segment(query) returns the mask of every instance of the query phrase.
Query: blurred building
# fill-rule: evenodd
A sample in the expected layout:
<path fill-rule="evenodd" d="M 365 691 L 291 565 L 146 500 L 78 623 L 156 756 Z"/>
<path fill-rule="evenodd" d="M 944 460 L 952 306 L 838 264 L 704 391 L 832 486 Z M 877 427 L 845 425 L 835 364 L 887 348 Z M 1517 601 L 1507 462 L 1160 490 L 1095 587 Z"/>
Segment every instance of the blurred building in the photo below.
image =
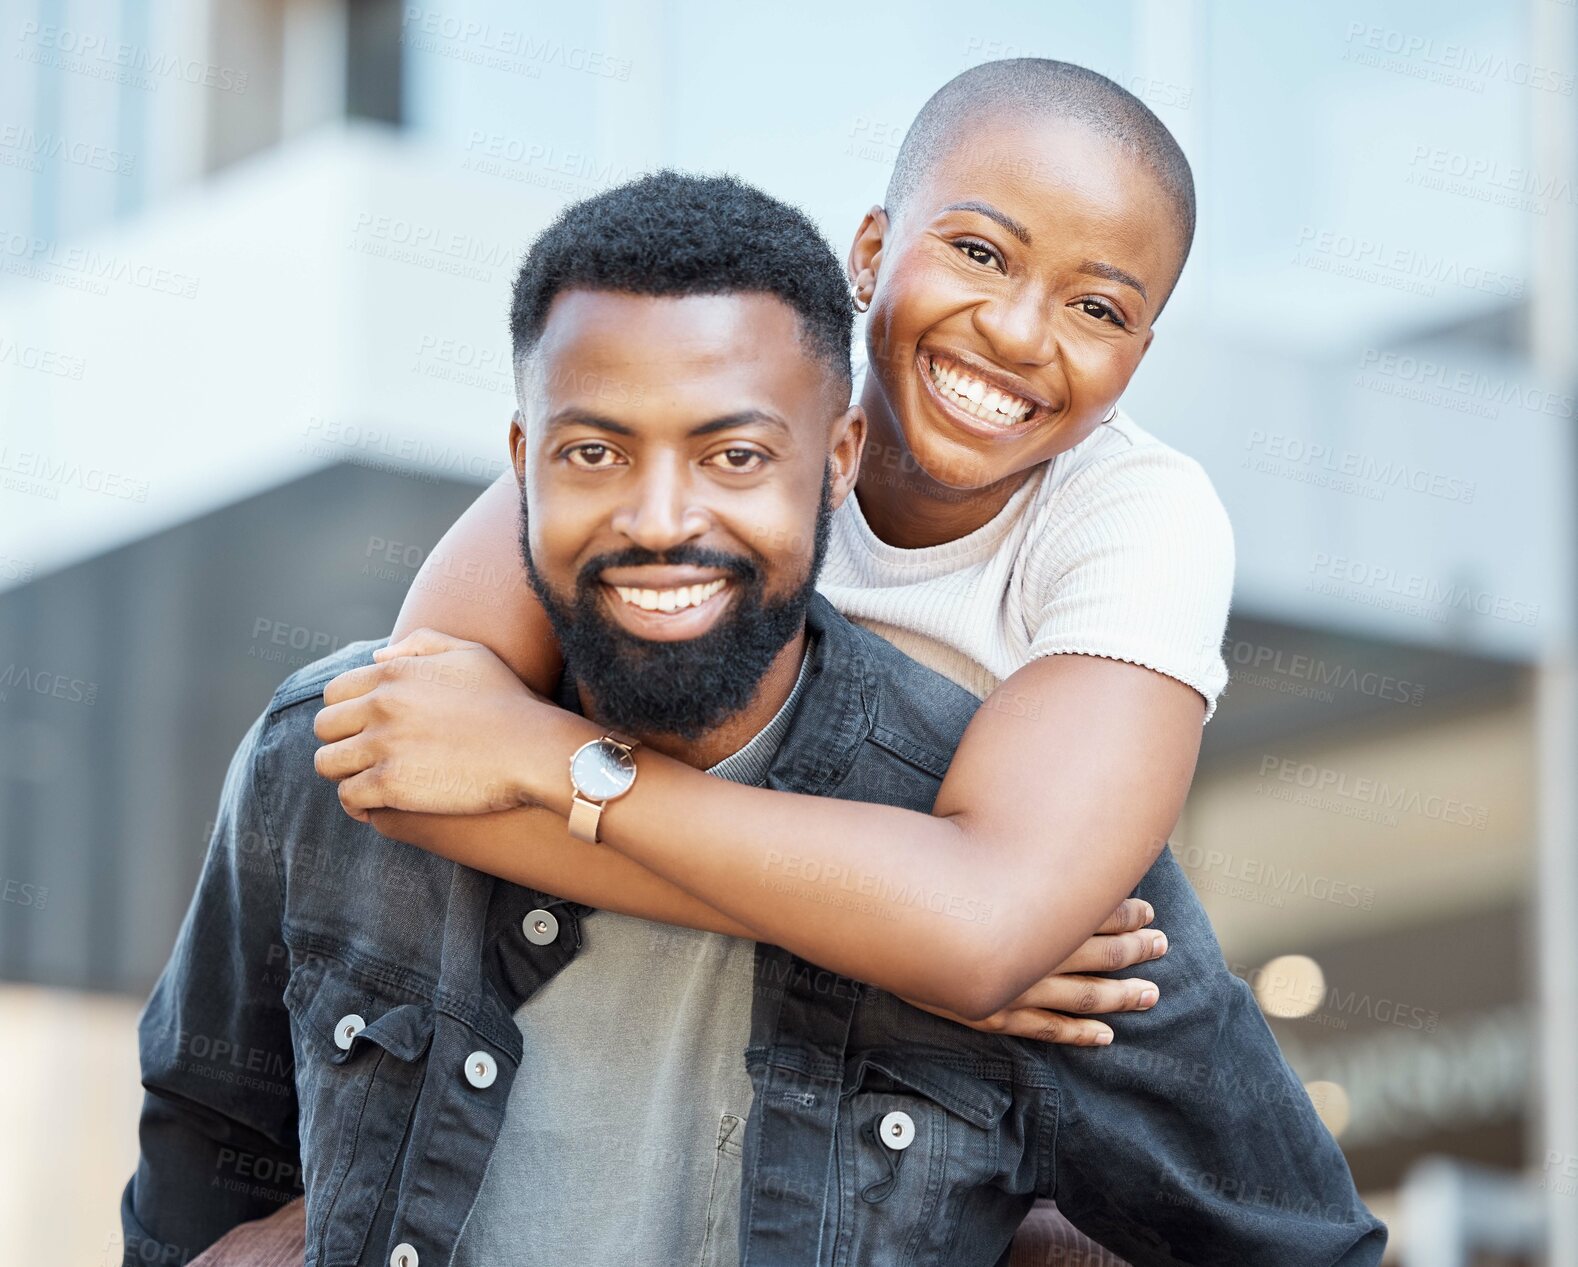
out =
<path fill-rule="evenodd" d="M 575 12 L 334 0 L 183 0 L 161 8 L 24 2 L 5 16 L 0 146 L 0 979 L 17 984 L 6 1029 L 46 1044 L 104 1014 L 94 1041 L 131 1043 L 128 1022 L 164 961 L 195 877 L 229 752 L 281 677 L 345 641 L 384 634 L 424 554 L 478 487 L 502 470 L 512 395 L 504 314 L 518 253 L 562 204 L 661 164 L 734 172 L 808 208 L 840 249 L 883 188 L 905 126 L 930 91 L 967 64 L 1010 55 L 1058 56 L 1103 70 L 1150 103 L 1190 153 L 1201 195 L 1197 246 L 1125 408 L 1208 468 L 1235 521 L 1239 576 L 1223 698 L 1174 847 L 1369 1195 L 1391 1217 L 1407 1262 L 1449 1267 L 1480 1251 L 1527 1263 L 1547 1223 L 1557 1264 L 1578 1262 L 1578 1113 L 1553 1062 L 1572 1057 L 1578 942 L 1541 912 L 1573 897 L 1571 522 L 1576 272 L 1573 5 L 1556 0 L 1447 11 L 1417 0 L 1291 11 L 1239 1 L 1137 0 L 1096 11 L 1001 1 L 960 16 L 930 3 L 895 14 L 822 5 L 741 16 L 700 0 L 600 0 Z M 104 1258 L 119 1187 L 134 1158 L 135 1087 L 79 1130 L 118 1164 L 72 1226 L 74 1262 Z M 48 1164 L 0 1186 L 13 1229 L 58 1197 Z M 42 1238 L 25 1261 L 69 1261 Z"/>

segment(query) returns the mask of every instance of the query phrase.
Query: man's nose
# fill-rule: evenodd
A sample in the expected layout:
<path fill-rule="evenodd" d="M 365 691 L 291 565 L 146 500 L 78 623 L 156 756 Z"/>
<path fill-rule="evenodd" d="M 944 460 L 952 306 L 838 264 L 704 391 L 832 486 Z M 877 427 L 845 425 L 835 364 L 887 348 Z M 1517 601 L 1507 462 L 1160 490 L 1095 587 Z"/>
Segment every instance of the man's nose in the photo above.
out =
<path fill-rule="evenodd" d="M 1047 365 L 1057 357 L 1056 325 L 1049 312 L 1049 297 L 1040 286 L 1018 285 L 980 305 L 974 311 L 974 324 L 992 346 L 1003 366 L 1016 365 L 1030 367 Z"/>
<path fill-rule="evenodd" d="M 696 489 L 683 460 L 660 460 L 647 464 L 639 479 L 632 482 L 628 496 L 617 509 L 612 519 L 612 527 L 633 544 L 658 552 L 701 536 L 709 529 L 710 515 L 696 500 Z"/>

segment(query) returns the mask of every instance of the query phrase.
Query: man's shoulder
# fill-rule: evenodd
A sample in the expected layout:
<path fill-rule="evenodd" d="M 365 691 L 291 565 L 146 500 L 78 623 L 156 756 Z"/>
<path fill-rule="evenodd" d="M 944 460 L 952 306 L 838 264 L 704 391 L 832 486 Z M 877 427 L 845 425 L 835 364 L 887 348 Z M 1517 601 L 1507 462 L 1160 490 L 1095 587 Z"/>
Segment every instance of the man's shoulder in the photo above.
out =
<path fill-rule="evenodd" d="M 833 652 L 844 662 L 838 667 L 859 677 L 871 727 L 868 740 L 942 778 L 969 722 L 982 702 L 964 687 L 913 658 L 876 633 L 842 616 L 822 595 L 816 595 L 813 624 L 822 636 L 833 635 Z"/>
<path fill-rule="evenodd" d="M 343 672 L 373 663 L 373 652 L 389 642 L 386 638 L 352 642 L 321 658 L 296 670 L 276 688 L 266 711 L 271 720 L 283 711 L 320 698 L 327 683 Z"/>
<path fill-rule="evenodd" d="M 314 729 L 326 685 L 338 674 L 373 663 L 372 654 L 386 639 L 353 642 L 297 670 L 280 683 L 237 758 L 251 783 L 257 829 L 275 855 L 282 886 L 284 937 L 289 944 L 311 947 L 344 959 L 436 978 L 431 942 L 422 926 L 411 924 L 405 913 L 415 909 L 442 912 L 448 900 L 456 863 L 381 834 L 372 824 L 353 820 L 340 804 L 339 783 L 316 772 L 316 753 L 322 745 Z"/>
<path fill-rule="evenodd" d="M 328 683 L 342 672 L 374 663 L 371 653 L 388 642 L 387 638 L 351 642 L 321 658 L 295 670 L 276 687 L 266 707 L 254 723 L 246 746 L 252 763 L 277 771 L 286 780 L 304 772 L 312 774 L 317 782 L 312 756 L 321 745 L 315 734 L 315 719 L 323 704 L 323 692 Z"/>

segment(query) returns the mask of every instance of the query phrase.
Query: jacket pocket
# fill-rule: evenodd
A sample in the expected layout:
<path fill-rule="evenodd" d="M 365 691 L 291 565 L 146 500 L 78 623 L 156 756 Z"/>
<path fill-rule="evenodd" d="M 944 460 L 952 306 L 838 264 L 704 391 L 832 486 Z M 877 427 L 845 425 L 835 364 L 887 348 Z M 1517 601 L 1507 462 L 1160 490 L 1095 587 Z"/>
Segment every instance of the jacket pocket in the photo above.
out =
<path fill-rule="evenodd" d="M 850 1053 L 836 1132 L 837 1233 L 833 1259 L 835 1267 L 894 1267 L 914 1263 L 994 1264 L 1005 1249 L 1017 1220 L 1003 1214 L 1008 1205 L 1028 1206 L 1030 1197 L 1005 1192 L 1005 1177 L 1021 1168 L 1017 1132 L 1004 1132 L 1005 1120 L 1016 1099 L 1012 1085 L 923 1053 L 893 1049 Z M 984 1237 L 960 1234 L 978 1224 L 989 1233 Z M 992 1228 L 1007 1231 L 994 1246 Z M 1011 1145 L 1005 1158 L 1005 1134 Z"/>
<path fill-rule="evenodd" d="M 418 1091 L 435 1021 L 431 1001 L 396 989 L 373 974 L 332 958 L 313 956 L 294 967 L 282 997 L 290 1013 L 295 1054 L 301 1152 L 306 1190 L 308 1261 L 326 1265 L 359 1262 L 371 1224 L 392 1175 Z"/>

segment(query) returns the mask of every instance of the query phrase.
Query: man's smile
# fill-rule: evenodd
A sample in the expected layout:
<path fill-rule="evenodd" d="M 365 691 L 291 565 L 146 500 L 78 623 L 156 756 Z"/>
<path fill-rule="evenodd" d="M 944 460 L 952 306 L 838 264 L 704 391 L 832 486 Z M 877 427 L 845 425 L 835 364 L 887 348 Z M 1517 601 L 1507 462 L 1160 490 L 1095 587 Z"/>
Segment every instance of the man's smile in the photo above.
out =
<path fill-rule="evenodd" d="M 698 606 L 722 589 L 727 582 L 721 578 L 710 582 L 677 588 L 658 589 L 617 586 L 613 587 L 623 601 L 647 611 L 659 611 L 667 613 Z"/>
<path fill-rule="evenodd" d="M 724 614 L 734 589 L 733 577 L 689 568 L 659 567 L 611 568 L 601 576 L 601 588 L 615 623 L 633 635 L 650 641 L 692 639 L 711 628 Z"/>

